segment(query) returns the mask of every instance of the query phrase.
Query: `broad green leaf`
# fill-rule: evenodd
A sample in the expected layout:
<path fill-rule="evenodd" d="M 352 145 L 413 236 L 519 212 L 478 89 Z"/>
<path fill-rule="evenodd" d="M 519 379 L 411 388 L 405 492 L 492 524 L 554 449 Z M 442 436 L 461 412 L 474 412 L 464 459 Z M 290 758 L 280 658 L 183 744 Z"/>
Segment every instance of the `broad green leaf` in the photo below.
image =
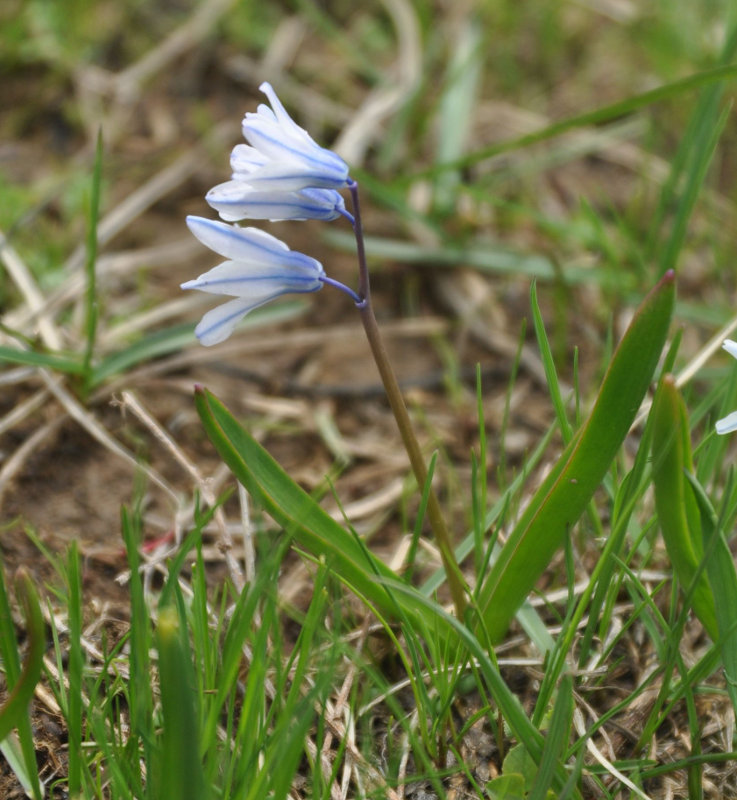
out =
<path fill-rule="evenodd" d="M 703 556 L 699 515 L 693 492 L 686 478 L 686 471 L 693 472 L 689 430 L 685 407 L 671 375 L 665 375 L 658 389 L 653 406 L 652 470 L 657 513 L 668 554 L 682 588 L 689 593 L 691 606 L 711 637 L 716 641 L 718 632 L 714 601 L 706 572 L 699 569 Z"/>
<path fill-rule="evenodd" d="M 521 774 L 514 773 L 501 775 L 486 784 L 486 789 L 489 797 L 493 800 L 525 800 L 526 796 L 525 785 L 525 777 Z"/>
<path fill-rule="evenodd" d="M 218 399 L 206 390 L 198 388 L 195 395 L 196 406 L 208 436 L 225 462 L 259 505 L 291 535 L 299 545 L 316 557 L 325 559 L 340 579 L 383 613 L 394 619 L 402 618 L 418 630 L 422 619 L 434 625 L 433 615 L 422 606 L 416 606 L 400 597 L 395 598 L 379 580 L 397 580 L 396 574 L 370 552 L 356 537 L 328 515 L 313 498 L 298 486 L 259 443 L 245 430 Z"/>
<path fill-rule="evenodd" d="M 667 335 L 675 297 L 675 281 L 673 271 L 667 273 L 645 299 L 634 316 L 612 359 L 587 422 L 575 435 L 524 511 L 503 547 L 480 591 L 478 603 L 484 625 L 492 641 L 498 641 L 506 630 L 512 617 L 529 593 L 572 527 L 579 518 L 600 483 L 628 432 L 651 381 Z"/>
<path fill-rule="evenodd" d="M 159 784 L 163 796 L 185 800 L 202 800 L 210 794 L 205 791 L 204 773 L 199 753 L 199 729 L 192 661 L 181 634 L 179 615 L 174 607 L 170 606 L 160 610 L 158 621 L 157 636 L 161 702 L 163 722 Z"/>
<path fill-rule="evenodd" d="M 511 776 L 520 776 L 523 780 L 525 798 L 533 784 L 535 776 L 538 770 L 538 765 L 526 749 L 522 744 L 517 744 L 509 750 L 503 762 L 502 770 L 504 774 Z"/>

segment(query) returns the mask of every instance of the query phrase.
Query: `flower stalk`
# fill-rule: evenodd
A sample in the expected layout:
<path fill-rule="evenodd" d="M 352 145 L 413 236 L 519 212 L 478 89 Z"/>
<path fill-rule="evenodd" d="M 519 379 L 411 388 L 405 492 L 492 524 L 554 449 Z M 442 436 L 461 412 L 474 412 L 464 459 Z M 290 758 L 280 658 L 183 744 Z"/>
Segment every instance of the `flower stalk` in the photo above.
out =
<path fill-rule="evenodd" d="M 426 465 L 410 419 L 402 393 L 382 339 L 371 301 L 370 282 L 361 222 L 357 182 L 352 180 L 349 184 L 353 208 L 354 225 L 359 271 L 359 290 L 360 302 L 356 303 L 368 341 L 415 477 L 421 491 L 427 483 L 428 477 Z M 435 491 L 430 484 L 428 491 L 427 515 L 440 551 L 457 617 L 463 621 L 466 607 L 465 583 L 453 551 L 450 535 Z"/>

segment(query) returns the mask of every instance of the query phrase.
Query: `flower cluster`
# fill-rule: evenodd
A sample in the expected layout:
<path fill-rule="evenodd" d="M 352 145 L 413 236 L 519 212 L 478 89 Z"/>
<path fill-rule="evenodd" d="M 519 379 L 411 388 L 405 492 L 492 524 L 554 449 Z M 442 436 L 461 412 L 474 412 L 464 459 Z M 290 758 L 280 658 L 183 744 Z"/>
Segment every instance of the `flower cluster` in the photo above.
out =
<path fill-rule="evenodd" d="M 717 421 L 715 427 L 717 434 L 726 434 L 737 430 L 737 411 L 731 413 L 727 416 Z M 721 347 L 731 355 L 737 359 L 737 342 L 727 339 Z"/>
<path fill-rule="evenodd" d="M 240 320 L 250 311 L 282 294 L 315 292 L 328 282 L 353 294 L 349 289 L 327 278 L 321 264 L 309 256 L 290 250 L 284 242 L 256 228 L 226 224 L 248 219 L 272 220 L 332 220 L 342 216 L 354 222 L 339 191 L 351 185 L 347 164 L 335 153 L 319 146 L 287 113 L 269 83 L 260 86 L 272 106 L 260 105 L 255 113 L 246 113 L 242 126 L 243 134 L 248 144 L 238 144 L 231 153 L 232 179 L 216 186 L 207 193 L 206 200 L 225 222 L 191 216 L 186 219 L 190 231 L 205 245 L 228 260 L 195 279 L 182 284 L 182 289 L 194 289 L 235 298 L 204 315 L 194 332 L 203 345 L 214 345 L 226 339 Z"/>

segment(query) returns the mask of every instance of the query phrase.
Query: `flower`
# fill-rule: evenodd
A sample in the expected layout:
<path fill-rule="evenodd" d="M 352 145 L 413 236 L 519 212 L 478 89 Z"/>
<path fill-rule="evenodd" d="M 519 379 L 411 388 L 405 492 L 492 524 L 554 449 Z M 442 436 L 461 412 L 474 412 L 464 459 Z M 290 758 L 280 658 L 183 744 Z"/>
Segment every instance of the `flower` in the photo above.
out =
<path fill-rule="evenodd" d="M 715 429 L 718 434 L 725 434 L 737 430 L 737 411 L 730 413 L 727 417 L 721 419 L 716 422 Z M 728 339 L 724 341 L 722 348 L 737 359 L 737 342 Z"/>
<path fill-rule="evenodd" d="M 218 211 L 221 218 L 227 221 L 239 221 L 245 219 L 266 219 L 271 221 L 316 219 L 326 221 L 335 219 L 342 215 L 347 215 L 343 198 L 336 190 L 309 188 L 296 191 L 253 190 L 248 183 L 236 179 L 215 186 L 207 194 L 205 199 L 211 207 Z"/>
<path fill-rule="evenodd" d="M 201 344 L 208 346 L 221 342 L 230 336 L 235 326 L 248 312 L 285 293 L 304 293 L 317 291 L 322 288 L 325 273 L 320 262 L 304 254 L 290 250 L 284 242 L 265 232 L 251 227 L 244 228 L 196 216 L 188 216 L 186 221 L 191 232 L 206 246 L 229 259 L 193 280 L 181 284 L 181 289 L 194 289 L 236 298 L 206 313 L 196 328 L 195 333 Z"/>
<path fill-rule="evenodd" d="M 241 127 L 248 145 L 239 145 L 234 148 L 231 160 L 235 180 L 244 180 L 253 190 L 295 192 L 307 188 L 314 188 L 338 190 L 349 185 L 348 166 L 337 154 L 318 145 L 305 130 L 294 122 L 284 108 L 270 84 L 264 81 L 259 88 L 269 99 L 272 108 L 261 103 L 256 112 L 247 112 Z"/>

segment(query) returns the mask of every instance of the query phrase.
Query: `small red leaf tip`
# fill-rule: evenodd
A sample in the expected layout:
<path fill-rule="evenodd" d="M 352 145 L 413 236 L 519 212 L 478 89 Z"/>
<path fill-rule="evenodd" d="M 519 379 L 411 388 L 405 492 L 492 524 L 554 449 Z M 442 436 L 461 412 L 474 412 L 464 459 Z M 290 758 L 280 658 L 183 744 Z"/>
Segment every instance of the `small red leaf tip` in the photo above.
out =
<path fill-rule="evenodd" d="M 205 389 L 203 385 L 199 383 L 195 383 L 194 386 L 194 391 L 197 395 L 198 392 L 199 394 L 204 393 Z"/>
<path fill-rule="evenodd" d="M 669 269 L 664 272 L 651 291 L 668 286 L 675 284 L 675 279 L 676 275 L 675 270 Z"/>

